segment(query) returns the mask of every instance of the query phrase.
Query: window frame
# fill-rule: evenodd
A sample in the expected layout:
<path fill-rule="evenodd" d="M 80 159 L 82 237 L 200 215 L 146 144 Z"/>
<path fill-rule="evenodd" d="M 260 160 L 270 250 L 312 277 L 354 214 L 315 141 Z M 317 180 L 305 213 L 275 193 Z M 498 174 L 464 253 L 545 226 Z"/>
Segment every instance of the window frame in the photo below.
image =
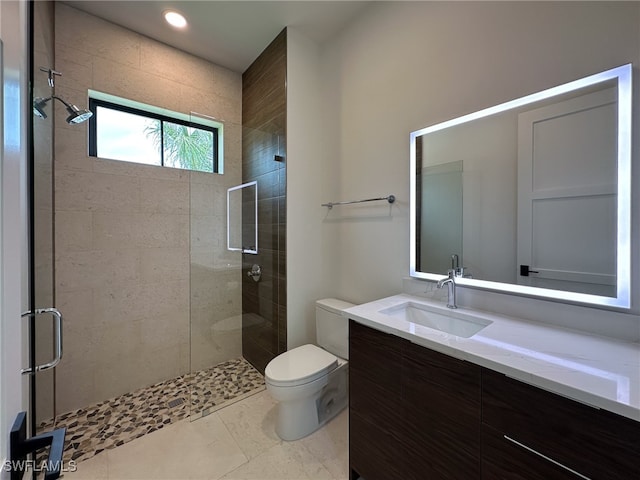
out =
<path fill-rule="evenodd" d="M 181 170 L 195 171 L 206 173 L 220 173 L 219 162 L 219 128 L 211 125 L 186 120 L 168 115 L 161 114 L 135 107 L 133 107 L 94 97 L 89 97 L 89 109 L 93 112 L 93 116 L 89 119 L 88 132 L 88 144 L 89 156 L 99 158 L 97 154 L 97 135 L 98 107 L 102 107 L 151 119 L 158 120 L 161 122 L 162 145 L 164 145 L 164 122 L 172 123 L 208 131 L 213 134 L 213 172 L 180 168 Z M 160 166 L 165 168 L 164 148 L 160 147 Z M 124 161 L 126 160 L 113 159 L 111 160 Z M 166 167 L 169 168 L 178 168 L 176 167 Z"/>

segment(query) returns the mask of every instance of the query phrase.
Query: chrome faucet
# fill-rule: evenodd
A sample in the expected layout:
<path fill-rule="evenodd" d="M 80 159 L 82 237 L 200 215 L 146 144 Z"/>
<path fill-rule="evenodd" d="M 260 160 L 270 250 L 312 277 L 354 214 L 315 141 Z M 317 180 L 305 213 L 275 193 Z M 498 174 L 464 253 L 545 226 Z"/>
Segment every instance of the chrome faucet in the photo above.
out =
<path fill-rule="evenodd" d="M 447 308 L 454 309 L 458 308 L 456 304 L 455 275 L 456 273 L 454 269 L 449 269 L 447 273 L 448 273 L 448 277 L 440 280 L 437 283 L 437 288 L 443 288 L 446 284 L 448 289 L 447 302 Z"/>

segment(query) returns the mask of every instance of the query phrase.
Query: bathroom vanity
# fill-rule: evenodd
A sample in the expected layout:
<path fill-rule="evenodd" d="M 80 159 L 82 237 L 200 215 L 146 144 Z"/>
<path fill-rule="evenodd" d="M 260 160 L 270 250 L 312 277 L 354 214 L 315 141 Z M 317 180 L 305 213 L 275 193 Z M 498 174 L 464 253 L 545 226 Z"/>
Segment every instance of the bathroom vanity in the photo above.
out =
<path fill-rule="evenodd" d="M 399 295 L 349 309 L 344 314 L 350 318 L 350 479 L 461 479 L 631 479 L 640 478 L 640 351 L 637 344 L 626 343 L 480 312 L 450 312 L 439 303 L 406 295 Z M 480 329 L 466 337 L 451 334 L 444 330 L 459 327 L 459 322 L 472 322 L 476 318 Z M 426 322 L 439 317 L 449 320 L 427 326 Z"/>

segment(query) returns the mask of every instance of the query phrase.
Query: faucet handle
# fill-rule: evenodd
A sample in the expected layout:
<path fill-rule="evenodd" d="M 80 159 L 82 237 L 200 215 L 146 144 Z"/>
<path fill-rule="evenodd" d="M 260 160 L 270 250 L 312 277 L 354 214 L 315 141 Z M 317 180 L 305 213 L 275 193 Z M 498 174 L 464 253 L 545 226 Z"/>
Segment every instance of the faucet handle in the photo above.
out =
<path fill-rule="evenodd" d="M 455 284 L 455 270 L 450 268 L 447 272 L 447 277 L 441 279 L 437 281 L 437 288 L 441 288 L 446 284 Z"/>

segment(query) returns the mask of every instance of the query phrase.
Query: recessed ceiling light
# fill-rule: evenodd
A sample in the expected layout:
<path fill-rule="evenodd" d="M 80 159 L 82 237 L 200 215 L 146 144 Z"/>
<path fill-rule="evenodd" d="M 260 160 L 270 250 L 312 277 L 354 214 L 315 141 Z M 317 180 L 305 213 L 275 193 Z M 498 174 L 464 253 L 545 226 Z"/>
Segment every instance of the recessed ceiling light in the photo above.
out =
<path fill-rule="evenodd" d="M 167 10 L 163 12 L 165 20 L 172 26 L 178 28 L 182 28 L 186 27 L 187 23 L 185 17 L 181 14 L 173 10 Z"/>

